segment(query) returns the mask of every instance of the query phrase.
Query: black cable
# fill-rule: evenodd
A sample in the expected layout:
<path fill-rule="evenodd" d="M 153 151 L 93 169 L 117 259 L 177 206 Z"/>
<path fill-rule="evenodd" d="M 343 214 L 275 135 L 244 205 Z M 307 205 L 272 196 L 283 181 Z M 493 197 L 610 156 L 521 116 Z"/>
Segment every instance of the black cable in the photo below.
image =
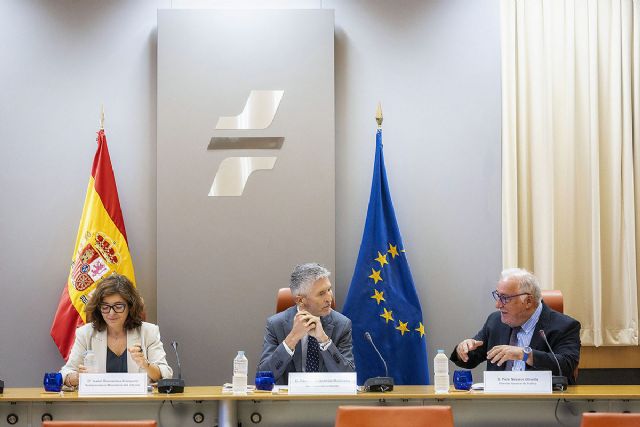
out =
<path fill-rule="evenodd" d="M 160 403 L 162 404 L 159 406 L 157 417 L 158 421 L 158 427 L 162 427 L 161 415 L 161 411 L 164 405 L 166 400 L 164 400 Z"/>
<path fill-rule="evenodd" d="M 558 399 L 556 405 L 554 413 L 554 416 L 558 424 L 562 425 L 563 426 L 568 426 L 571 424 L 566 424 L 561 421 L 558 415 L 558 409 L 561 399 Z M 564 399 L 565 403 L 571 403 Z"/>
<path fill-rule="evenodd" d="M 560 399 L 558 399 L 556 403 L 555 409 L 554 412 L 554 416 L 556 420 L 559 424 L 563 425 L 558 416 L 558 409 L 560 401 Z"/>

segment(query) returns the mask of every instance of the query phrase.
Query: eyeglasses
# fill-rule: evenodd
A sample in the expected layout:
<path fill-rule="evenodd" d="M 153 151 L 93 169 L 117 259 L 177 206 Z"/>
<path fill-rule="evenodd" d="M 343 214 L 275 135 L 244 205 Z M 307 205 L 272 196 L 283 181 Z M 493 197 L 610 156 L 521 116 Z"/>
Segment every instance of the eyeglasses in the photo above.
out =
<path fill-rule="evenodd" d="M 504 305 L 508 304 L 511 300 L 513 298 L 524 295 L 532 295 L 529 293 L 522 293 L 513 295 L 509 295 L 501 294 L 494 290 L 491 294 L 496 301 L 500 300 L 500 302 Z"/>
<path fill-rule="evenodd" d="M 108 314 L 111 310 L 112 308 L 115 313 L 123 313 L 127 307 L 127 303 L 119 303 L 111 304 L 103 303 L 99 305 L 101 313 L 104 314 Z"/>

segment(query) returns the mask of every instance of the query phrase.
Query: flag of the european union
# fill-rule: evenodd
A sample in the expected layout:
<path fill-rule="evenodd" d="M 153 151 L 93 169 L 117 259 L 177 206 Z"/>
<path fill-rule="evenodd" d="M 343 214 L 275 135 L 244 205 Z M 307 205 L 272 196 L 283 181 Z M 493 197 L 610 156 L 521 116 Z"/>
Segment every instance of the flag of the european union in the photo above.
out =
<path fill-rule="evenodd" d="M 378 128 L 376 136 L 376 153 L 371 191 L 363 237 L 354 273 L 343 310 L 344 314 L 353 321 L 353 344 L 359 385 L 370 377 L 385 376 L 384 366 L 369 342 L 365 339 L 365 332 L 370 332 L 373 340 L 387 362 L 389 374 L 397 385 L 428 384 L 429 378 L 425 331 L 421 307 L 412 277 L 396 219 L 388 185 L 383 156 L 382 133 Z"/>

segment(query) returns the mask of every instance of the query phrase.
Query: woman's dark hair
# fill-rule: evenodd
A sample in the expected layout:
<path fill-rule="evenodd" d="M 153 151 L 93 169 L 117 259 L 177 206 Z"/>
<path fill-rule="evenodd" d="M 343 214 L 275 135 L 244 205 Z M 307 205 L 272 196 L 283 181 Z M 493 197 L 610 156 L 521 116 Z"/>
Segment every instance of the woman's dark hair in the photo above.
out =
<path fill-rule="evenodd" d="M 144 305 L 142 298 L 129 279 L 125 276 L 114 273 L 103 280 L 98 284 L 89 301 L 86 306 L 85 311 L 88 315 L 94 327 L 98 331 L 103 331 L 106 327 L 106 323 L 100 310 L 100 305 L 105 297 L 117 294 L 121 296 L 127 303 L 128 307 L 128 315 L 124 325 L 124 330 L 130 330 L 141 326 L 142 322 L 142 316 Z"/>

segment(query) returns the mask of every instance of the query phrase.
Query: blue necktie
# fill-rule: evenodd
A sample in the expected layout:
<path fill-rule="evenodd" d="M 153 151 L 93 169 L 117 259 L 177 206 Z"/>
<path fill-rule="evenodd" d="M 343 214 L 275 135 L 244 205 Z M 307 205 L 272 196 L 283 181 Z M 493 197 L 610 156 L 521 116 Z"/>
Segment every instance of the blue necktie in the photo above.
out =
<path fill-rule="evenodd" d="M 308 335 L 307 349 L 306 360 L 305 372 L 319 372 L 319 346 L 318 342 L 316 338 Z"/>

